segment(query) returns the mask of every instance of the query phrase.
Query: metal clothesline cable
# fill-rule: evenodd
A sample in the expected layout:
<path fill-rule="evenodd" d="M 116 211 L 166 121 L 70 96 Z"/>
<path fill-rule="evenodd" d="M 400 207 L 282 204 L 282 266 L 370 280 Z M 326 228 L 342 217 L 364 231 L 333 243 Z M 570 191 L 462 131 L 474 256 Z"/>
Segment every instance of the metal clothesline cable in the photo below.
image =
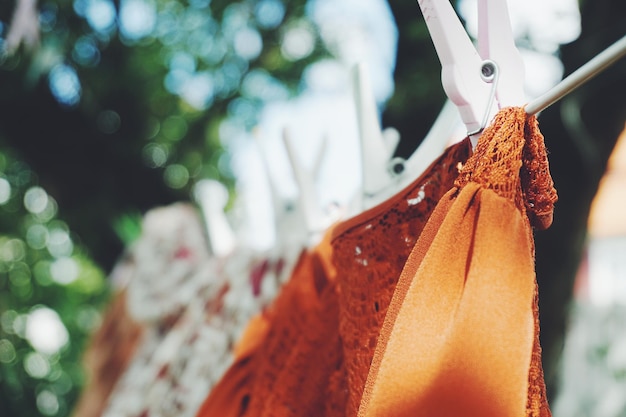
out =
<path fill-rule="evenodd" d="M 545 109 L 559 100 L 603 71 L 621 58 L 626 55 L 626 35 L 620 39 L 586 63 L 544 94 L 532 100 L 525 107 L 526 114 L 535 114 Z"/>

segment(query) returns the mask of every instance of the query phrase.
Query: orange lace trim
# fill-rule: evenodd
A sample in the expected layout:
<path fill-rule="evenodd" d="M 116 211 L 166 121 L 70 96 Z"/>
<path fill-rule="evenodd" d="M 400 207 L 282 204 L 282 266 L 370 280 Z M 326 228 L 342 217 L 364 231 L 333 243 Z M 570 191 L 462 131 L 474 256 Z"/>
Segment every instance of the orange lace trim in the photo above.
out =
<path fill-rule="evenodd" d="M 461 188 L 470 181 L 478 183 L 484 188 L 491 189 L 501 196 L 513 201 L 521 212 L 527 215 L 533 227 L 543 230 L 551 225 L 554 206 L 557 196 L 553 181 L 550 175 L 546 149 L 543 136 L 539 130 L 536 116 L 527 116 L 523 108 L 510 107 L 501 110 L 492 123 L 484 132 L 477 145 L 473 155 L 467 162 L 455 183 L 456 187 Z M 518 136 L 513 133 L 523 130 L 525 141 L 510 139 Z"/>
<path fill-rule="evenodd" d="M 456 187 L 461 188 L 470 181 L 475 182 L 514 202 L 519 210 L 526 214 L 531 225 L 540 230 L 546 229 L 552 224 L 554 205 L 558 198 L 550 173 L 546 150 L 543 136 L 539 130 L 536 116 L 527 116 L 523 108 L 510 107 L 500 111 L 489 128 L 485 130 L 476 147 L 474 154 L 467 162 L 455 183 Z M 528 379 L 529 383 L 527 408 L 526 415 L 530 417 L 545 417 L 551 415 L 548 405 L 541 356 L 538 297 L 536 288 L 532 307 L 533 311 L 535 332 Z M 524 140 L 513 133 L 524 129 Z"/>
<path fill-rule="evenodd" d="M 349 397 L 344 416 L 356 416 L 379 334 L 401 272 L 412 249 L 430 215 L 440 199 L 452 186 L 459 173 L 459 168 L 467 159 L 472 151 L 469 138 L 447 149 L 425 172 L 419 179 L 388 201 L 339 226 L 332 242 L 334 263 L 340 288 L 340 304 L 339 329 L 343 344 L 344 361 L 340 370 L 335 373 L 335 379 L 347 378 L 341 386 L 348 387 Z"/>

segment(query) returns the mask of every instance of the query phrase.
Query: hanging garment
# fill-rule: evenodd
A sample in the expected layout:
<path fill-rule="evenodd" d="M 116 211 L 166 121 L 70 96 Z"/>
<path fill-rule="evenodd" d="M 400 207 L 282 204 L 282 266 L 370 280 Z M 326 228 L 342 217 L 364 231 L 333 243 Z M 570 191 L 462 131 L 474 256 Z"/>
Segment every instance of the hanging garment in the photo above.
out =
<path fill-rule="evenodd" d="M 508 108 L 502 110 L 480 139 L 474 154 L 465 165 L 453 188 L 442 198 L 412 251 L 402 273 L 384 321 L 359 409 L 358 416 L 499 416 L 549 416 L 550 412 L 546 401 L 538 339 L 537 291 L 534 270 L 534 249 L 531 226 L 543 229 L 550 225 L 556 194 L 549 174 L 545 147 L 534 117 L 527 116 L 522 108 Z"/>
<path fill-rule="evenodd" d="M 279 245 L 269 253 L 239 248 L 228 257 L 217 259 L 211 256 L 203 238 L 201 222 L 193 209 L 188 205 L 177 204 L 151 211 L 146 217 L 141 238 L 133 250 L 136 268 L 130 282 L 128 304 L 133 317 L 145 327 L 144 337 L 124 374 L 118 382 L 104 412 L 104 417 L 179 417 L 194 416 L 213 385 L 219 380 L 233 361 L 233 347 L 252 317 L 259 313 L 274 297 L 288 276 L 302 249 L 295 242 L 287 248 Z"/>
<path fill-rule="evenodd" d="M 400 273 L 415 241 L 440 197 L 451 188 L 458 174 L 458 166 L 466 161 L 471 151 L 468 139 L 448 149 L 420 178 L 390 200 L 329 231 L 321 244 L 301 257 L 291 279 L 283 288 L 277 299 L 265 313 L 252 321 L 237 348 L 237 359 L 209 396 L 198 413 L 198 417 L 223 416 L 345 416 L 349 397 L 354 405 L 350 415 L 355 415 L 376 343 L 376 338 Z M 374 249 L 378 255 L 366 260 L 360 253 L 365 250 L 370 255 Z M 366 352 L 359 352 L 360 340 L 366 340 Z M 359 376 L 361 382 L 346 378 L 347 374 Z M 334 235 L 332 247 L 329 242 Z"/>
<path fill-rule="evenodd" d="M 336 320 L 338 313 L 336 286 L 334 282 L 334 273 L 331 263 L 328 235 L 318 246 L 303 253 L 297 263 L 291 278 L 283 287 L 277 299 L 266 311 L 252 320 L 236 349 L 237 359 L 206 400 L 197 416 L 223 416 L 326 415 L 325 408 L 333 391 L 328 385 L 330 374 L 340 359 L 341 352 Z"/>
<path fill-rule="evenodd" d="M 334 263 L 337 269 L 337 279 L 340 287 L 339 298 L 340 312 L 339 319 L 340 333 L 342 338 L 343 362 L 337 374 L 349 394 L 345 412 L 345 416 L 356 416 L 361 397 L 380 331 L 400 274 L 418 237 L 440 198 L 452 187 L 459 173 L 459 168 L 468 158 L 471 153 L 471 144 L 468 138 L 461 142 L 448 148 L 422 175 L 402 192 L 378 206 L 338 226 L 334 233 L 332 242 Z"/>
<path fill-rule="evenodd" d="M 129 316 L 126 306 L 126 289 L 121 289 L 114 294 L 103 316 L 101 324 L 92 337 L 83 357 L 83 362 L 87 378 L 87 382 L 72 412 L 73 417 L 100 417 L 107 400 L 118 380 L 126 369 L 142 336 L 143 327 L 138 324 Z"/>
<path fill-rule="evenodd" d="M 114 417 L 141 416 L 156 405 L 161 406 L 167 389 L 170 371 L 185 355 L 185 342 L 202 321 L 202 308 L 207 300 L 219 300 L 225 285 L 221 275 L 217 274 L 219 265 L 210 256 L 202 230 L 202 225 L 193 207 L 185 204 L 176 204 L 152 210 L 143 218 L 141 236 L 130 249 L 129 254 L 132 264 L 131 276 L 128 282 L 126 304 L 131 318 L 143 327 L 143 335 L 131 360 L 110 396 L 102 415 Z M 227 342 L 213 334 L 208 349 L 213 345 Z M 200 396 L 193 390 L 185 393 L 187 399 Z M 209 389 L 201 383 L 192 386 L 204 391 L 204 396 Z M 193 409 L 193 401 L 187 401 L 188 407 Z M 181 384 L 181 393 L 189 387 Z M 194 413 L 202 398 L 197 401 Z"/>

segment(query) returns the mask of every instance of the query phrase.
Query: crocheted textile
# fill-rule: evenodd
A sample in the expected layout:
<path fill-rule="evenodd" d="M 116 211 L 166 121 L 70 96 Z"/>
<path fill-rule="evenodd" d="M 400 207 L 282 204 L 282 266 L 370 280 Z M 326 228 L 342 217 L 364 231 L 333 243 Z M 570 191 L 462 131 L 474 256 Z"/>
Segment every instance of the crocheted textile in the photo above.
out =
<path fill-rule="evenodd" d="M 522 108 L 503 109 L 482 136 L 474 154 L 466 163 L 453 189 L 443 196 L 416 243 L 402 272 L 383 324 L 359 409 L 358 416 L 392 415 L 397 416 L 549 416 L 541 367 L 538 328 L 537 297 L 533 261 L 533 245 L 530 221 L 542 228 L 549 226 L 556 197 L 548 171 L 543 140 L 533 116 L 528 119 Z"/>
<path fill-rule="evenodd" d="M 510 108 L 502 111 L 494 120 L 490 128 L 485 131 L 476 147 L 474 155 L 467 163 L 455 184 L 456 188 L 461 188 L 471 181 L 479 184 L 486 189 L 491 189 L 504 198 L 514 201 L 519 211 L 527 216 L 531 225 L 540 230 L 546 229 L 552 224 L 554 205 L 558 198 L 550 172 L 543 136 L 539 129 L 536 117 L 527 117 L 521 108 Z M 527 412 L 527 416 L 545 416 L 550 414 L 547 402 L 544 378 L 541 362 L 541 354 L 538 299 L 538 292 L 535 283 L 535 292 L 533 298 L 533 310 L 535 333 L 530 367 Z M 511 138 L 521 139 L 520 131 L 526 140 L 511 140 Z M 534 251 L 534 244 L 531 238 L 531 243 Z"/>
<path fill-rule="evenodd" d="M 263 314 L 252 321 L 237 348 L 237 359 L 203 404 L 197 417 L 222 416 L 344 416 L 367 415 L 403 415 L 402 403 L 398 409 L 393 402 L 398 396 L 408 401 L 430 391 L 428 386 L 416 393 L 402 386 L 421 371 L 422 356 L 413 348 L 392 350 L 391 359 L 407 360 L 416 369 L 397 367 L 388 379 L 385 370 L 389 344 L 394 345 L 396 322 L 414 275 L 450 207 L 457 200 L 458 188 L 451 189 L 470 153 L 469 140 L 449 148 L 415 183 L 385 203 L 335 227 L 330 244 L 327 236 L 319 246 L 302 256 L 289 283 L 284 286 L 278 298 Z M 527 217 L 510 213 L 526 213 L 526 207 L 538 208 L 539 225 L 548 225 L 551 213 L 542 201 L 550 201 L 549 190 L 544 190 L 536 184 L 552 184 L 542 176 L 530 172 L 529 164 L 541 160 L 546 162 L 542 139 L 533 119 L 525 122 L 523 113 L 505 110 L 484 134 L 475 156 L 465 163 L 457 185 L 464 189 L 462 203 L 469 206 L 480 192 L 489 194 L 483 201 L 490 208 L 504 200 L 509 211 L 497 212 L 494 218 L 512 226 L 495 228 L 495 241 L 500 245 L 512 234 L 518 238 L 512 246 L 513 261 L 486 250 L 480 253 L 495 256 L 498 262 L 481 261 L 491 275 L 501 273 L 513 262 L 511 275 L 513 288 L 488 283 L 468 292 L 470 306 L 480 306 L 483 300 L 510 300 L 521 320 L 508 321 L 490 311 L 492 322 L 477 333 L 486 340 L 496 340 L 511 333 L 515 342 L 506 344 L 506 359 L 524 363 L 514 372 L 508 372 L 504 397 L 516 399 L 519 413 L 514 415 L 549 416 L 543 383 L 536 311 L 536 290 L 532 262 L 532 238 Z M 441 270 L 457 267 L 459 272 L 473 265 L 468 260 L 471 232 L 461 239 L 462 251 L 451 245 L 432 265 L 433 272 L 424 281 L 435 284 L 407 311 L 422 311 L 426 318 L 437 315 L 437 302 L 454 303 L 454 297 L 438 296 L 436 286 Z M 431 330 L 442 323 L 422 329 L 410 316 L 402 325 L 403 334 Z M 472 348 L 473 335 L 460 332 L 451 349 Z M 488 155 L 497 155 L 496 149 L 505 151 L 493 161 L 508 160 L 496 172 L 481 160 Z M 430 369 L 454 372 L 455 359 L 450 360 Z M 481 236 L 492 243 L 490 229 L 481 227 Z M 516 325 L 525 330 L 523 343 L 518 343 Z M 464 397 L 462 391 L 448 391 L 446 398 Z M 522 138 L 518 143 L 504 143 L 513 133 Z M 479 182 L 495 172 L 494 176 L 483 189 Z M 492 398 L 477 403 L 490 403 L 501 394 L 491 391 Z M 496 193 L 513 196 L 514 205 Z M 490 148 L 483 145 L 488 139 L 499 146 Z M 416 408 L 406 408 L 407 415 L 417 414 Z M 436 391 L 443 380 L 430 382 Z M 527 168 L 529 181 L 519 179 Z M 427 222 L 431 224 L 429 233 L 421 232 Z M 422 340 L 436 340 L 442 331 Z M 512 119 L 518 128 L 509 128 L 508 119 Z M 518 162 L 525 154 L 528 166 Z M 483 375 L 489 380 L 490 371 L 487 366 Z M 519 192 L 534 198 L 518 198 Z M 473 170 L 489 173 L 474 176 Z M 523 141 L 526 124 L 528 143 Z M 499 134 L 490 133 L 502 125 Z M 482 378 L 482 370 L 474 373 Z M 514 257 L 521 257 L 518 266 Z"/>
<path fill-rule="evenodd" d="M 340 314 L 339 319 L 344 359 L 341 370 L 336 371 L 340 379 L 345 375 L 345 386 L 349 388 L 349 398 L 346 408 L 345 416 L 355 416 L 357 411 L 380 331 L 399 276 L 414 245 L 429 217 L 439 200 L 453 185 L 459 173 L 460 166 L 465 163 L 471 152 L 469 138 L 450 147 L 420 177 L 404 190 L 386 202 L 339 226 L 332 241 L 334 262 L 340 288 Z"/>
<path fill-rule="evenodd" d="M 484 131 L 477 145 L 472 158 L 468 160 L 455 184 L 456 188 L 461 188 L 469 182 L 474 182 L 486 189 L 491 189 L 504 198 L 514 201 L 518 209 L 528 217 L 533 227 L 543 230 L 551 225 L 554 206 L 557 196 L 553 181 L 549 172 L 549 166 L 543 136 L 539 130 L 536 117 L 526 117 L 521 108 L 508 108 L 502 110 L 493 121 L 489 128 Z M 514 137 L 520 140 L 509 140 Z"/>
<path fill-rule="evenodd" d="M 358 404 L 380 326 L 401 270 L 415 241 L 440 197 L 451 187 L 458 174 L 458 165 L 466 160 L 471 151 L 470 142 L 466 140 L 451 147 L 416 181 L 387 202 L 359 215 L 329 231 L 321 244 L 301 258 L 290 281 L 284 285 L 278 298 L 263 314 L 252 321 L 237 348 L 237 360 L 211 393 L 198 413 L 198 417 L 217 416 L 345 416 L 349 397 Z M 355 347 L 364 339 L 369 349 L 362 352 Z M 367 259 L 371 248 L 378 248 L 378 256 Z M 337 278 L 330 260 L 333 252 L 333 263 L 341 272 Z M 358 378 L 347 380 L 348 370 Z M 364 300 L 360 295 L 358 288 L 363 288 Z"/>

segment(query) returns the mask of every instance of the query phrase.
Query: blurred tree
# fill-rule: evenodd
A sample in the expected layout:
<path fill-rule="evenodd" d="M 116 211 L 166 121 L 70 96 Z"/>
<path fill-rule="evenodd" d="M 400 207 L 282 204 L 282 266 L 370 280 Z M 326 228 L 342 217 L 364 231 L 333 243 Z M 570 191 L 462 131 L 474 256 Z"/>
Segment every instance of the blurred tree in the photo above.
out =
<path fill-rule="evenodd" d="M 66 415 L 75 399 L 82 379 L 78 358 L 88 335 L 98 322 L 99 310 L 107 294 L 107 285 L 102 271 L 91 261 L 77 241 L 76 236 L 57 215 L 57 202 L 44 189 L 37 185 L 37 177 L 29 167 L 6 150 L 0 152 L 0 281 L 0 415 L 8 416 Z"/>
<path fill-rule="evenodd" d="M 0 3 L 0 77 L 3 93 L 0 97 L 0 416 L 65 416 L 71 409 L 82 383 L 79 360 L 86 337 L 99 320 L 99 309 L 109 294 L 102 270 L 109 270 L 136 232 L 136 218 L 151 207 L 187 198 L 196 179 L 213 178 L 232 185 L 233 180 L 223 145 L 236 130 L 248 129 L 256 123 L 257 110 L 268 101 L 288 98 L 297 93 L 302 72 L 308 64 L 326 54 L 313 25 L 305 12 L 305 0 L 285 2 L 278 0 L 243 1 L 207 0 L 92 0 L 19 0 Z M 47 345 L 35 336 L 37 332 L 49 338 Z"/>
<path fill-rule="evenodd" d="M 125 0 L 114 3 L 110 0 L 68 0 L 40 3 L 41 45 L 31 53 L 24 51 L 4 58 L 0 70 L 7 87 L 0 101 L 0 132 L 2 142 L 12 148 L 39 174 L 41 183 L 58 201 L 68 222 L 85 243 L 94 259 L 108 270 L 123 248 L 110 222 L 130 213 L 142 212 L 153 206 L 186 198 L 196 178 L 213 178 L 233 183 L 222 144 L 228 135 L 222 122 L 228 120 L 228 125 L 249 128 L 255 124 L 256 112 L 264 102 L 286 98 L 296 93 L 303 68 L 324 53 L 313 26 L 304 13 L 304 1 L 284 3 L 278 0 L 232 2 L 199 0 Z M 5 4 L 2 21 L 7 22 L 11 12 Z"/>

